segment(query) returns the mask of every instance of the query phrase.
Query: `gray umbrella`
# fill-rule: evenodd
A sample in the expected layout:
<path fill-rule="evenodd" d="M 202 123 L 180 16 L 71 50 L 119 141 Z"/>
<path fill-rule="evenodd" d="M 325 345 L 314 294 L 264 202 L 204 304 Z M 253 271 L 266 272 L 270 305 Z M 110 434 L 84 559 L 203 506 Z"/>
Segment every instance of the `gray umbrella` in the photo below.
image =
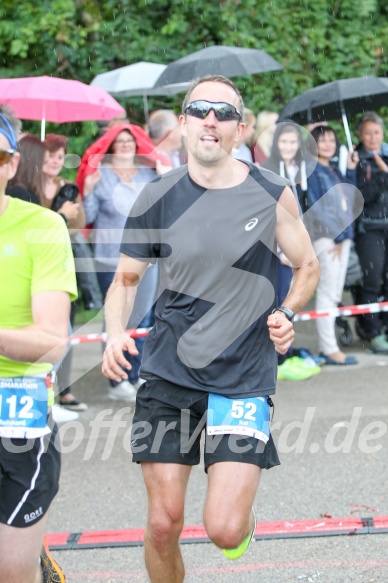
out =
<path fill-rule="evenodd" d="M 349 146 L 352 150 L 352 142 L 346 114 L 352 115 L 388 105 L 388 78 L 371 76 L 358 78 L 343 79 L 332 82 L 307 90 L 289 101 L 280 114 L 279 121 L 286 119 L 291 119 L 296 122 L 303 125 L 313 122 L 328 121 L 342 118 Z"/>
<path fill-rule="evenodd" d="M 177 83 L 188 82 L 195 78 L 211 74 L 219 74 L 227 77 L 231 77 L 243 75 L 249 75 L 274 70 L 279 70 L 283 68 L 275 59 L 262 50 L 242 48 L 230 46 L 214 45 L 198 51 L 170 63 L 155 83 L 155 87 Z"/>
<path fill-rule="evenodd" d="M 139 96 L 143 96 L 144 112 L 146 120 L 148 122 L 148 107 L 147 96 L 156 95 L 171 96 L 186 90 L 188 83 L 170 84 L 166 86 L 154 88 L 155 81 L 158 79 L 167 66 L 162 64 L 142 61 L 133 64 L 103 73 L 98 75 L 92 80 L 91 85 L 100 87 L 116 98 Z"/>

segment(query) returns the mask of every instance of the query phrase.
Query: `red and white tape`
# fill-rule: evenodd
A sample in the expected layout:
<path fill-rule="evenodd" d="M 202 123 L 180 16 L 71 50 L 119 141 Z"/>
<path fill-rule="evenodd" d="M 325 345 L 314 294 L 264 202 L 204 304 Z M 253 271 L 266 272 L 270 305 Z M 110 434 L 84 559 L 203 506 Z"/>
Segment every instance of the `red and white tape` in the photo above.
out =
<path fill-rule="evenodd" d="M 99 334 L 95 333 L 94 334 L 78 335 L 74 335 L 70 337 L 70 345 L 76 345 L 80 344 L 98 342 L 102 342 L 106 341 L 106 333 Z M 150 328 L 140 328 L 136 329 L 129 329 L 125 332 L 130 336 L 134 338 L 145 337 L 148 335 Z"/>
<path fill-rule="evenodd" d="M 388 302 L 379 302 L 370 304 L 346 306 L 332 309 L 301 312 L 295 315 L 294 321 L 304 321 L 327 317 L 350 316 L 382 312 L 388 312 Z M 106 334 L 96 334 L 78 335 L 74 335 L 70 337 L 70 345 L 75 345 L 96 342 L 102 342 L 106 340 Z M 138 328 L 137 330 L 131 329 L 126 331 L 128 335 L 134 338 L 147 336 L 150 328 Z"/>
<path fill-rule="evenodd" d="M 300 312 L 295 315 L 294 321 L 304 321 L 327 317 L 350 316 L 354 316 L 388 311 L 388 302 L 379 302 L 370 304 L 346 306 L 342 307 L 323 310 Z"/>

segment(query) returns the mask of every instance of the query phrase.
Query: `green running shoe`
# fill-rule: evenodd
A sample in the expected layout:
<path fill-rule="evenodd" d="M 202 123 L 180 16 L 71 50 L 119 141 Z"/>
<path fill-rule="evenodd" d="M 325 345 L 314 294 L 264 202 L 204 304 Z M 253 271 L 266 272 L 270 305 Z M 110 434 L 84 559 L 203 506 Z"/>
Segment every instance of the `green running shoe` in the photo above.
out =
<path fill-rule="evenodd" d="M 292 357 L 285 360 L 283 364 L 278 366 L 277 380 L 288 380 L 295 381 L 304 380 L 309 378 L 314 375 L 319 373 L 321 369 L 316 365 L 311 366 L 310 364 L 306 364 L 302 358 L 296 357 Z"/>
<path fill-rule="evenodd" d="M 252 511 L 254 519 L 254 525 L 252 530 L 250 533 L 237 548 L 233 549 L 222 549 L 223 554 L 230 560 L 234 560 L 239 558 L 245 553 L 253 538 L 256 527 L 256 516 L 254 508 L 252 506 Z"/>

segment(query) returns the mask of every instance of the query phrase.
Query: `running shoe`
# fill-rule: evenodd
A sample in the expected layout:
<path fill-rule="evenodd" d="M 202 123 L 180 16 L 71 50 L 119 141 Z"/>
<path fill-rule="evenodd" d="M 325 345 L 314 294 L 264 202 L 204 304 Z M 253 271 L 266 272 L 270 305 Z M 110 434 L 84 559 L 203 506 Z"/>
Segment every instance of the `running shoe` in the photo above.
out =
<path fill-rule="evenodd" d="M 233 549 L 222 549 L 223 554 L 230 560 L 234 560 L 239 558 L 245 553 L 249 546 L 253 538 L 256 527 L 256 516 L 254 508 L 252 506 L 252 511 L 254 519 L 254 525 L 252 530 L 250 533 L 237 548 Z"/>
<path fill-rule="evenodd" d="M 136 398 L 136 393 L 137 395 L 136 389 L 129 381 L 125 380 L 120 383 L 114 387 L 109 387 L 109 391 L 108 393 L 109 399 L 119 401 L 126 401 L 135 402 Z"/>
<path fill-rule="evenodd" d="M 59 399 L 59 405 L 62 407 L 71 411 L 86 411 L 88 407 L 86 403 L 78 401 L 76 398 L 74 398 L 70 400 Z"/>
<path fill-rule="evenodd" d="M 278 366 L 278 380 L 291 380 L 296 381 L 301 380 L 305 380 L 309 378 L 314 375 L 318 374 L 321 370 L 319 366 L 308 362 L 306 364 L 305 359 L 294 356 L 285 360 L 284 363 Z"/>
<path fill-rule="evenodd" d="M 315 364 L 313 365 L 323 366 L 326 362 L 324 357 L 315 355 L 311 353 L 308 349 L 304 348 L 300 348 L 295 350 L 296 355 L 308 362 Z"/>
<path fill-rule="evenodd" d="M 43 543 L 42 550 L 40 556 L 40 562 L 42 574 L 42 583 L 66 583 L 66 579 L 61 569 L 58 564 L 52 556 L 49 550 L 47 541 L 45 536 Z"/>
<path fill-rule="evenodd" d="M 53 418 L 55 422 L 59 423 L 65 423 L 73 421 L 79 418 L 79 413 L 75 411 L 70 411 L 64 408 L 57 404 L 53 404 L 51 408 Z"/>
<path fill-rule="evenodd" d="M 387 337 L 384 333 L 373 338 L 369 341 L 369 347 L 372 352 L 378 354 L 388 354 L 388 342 Z"/>

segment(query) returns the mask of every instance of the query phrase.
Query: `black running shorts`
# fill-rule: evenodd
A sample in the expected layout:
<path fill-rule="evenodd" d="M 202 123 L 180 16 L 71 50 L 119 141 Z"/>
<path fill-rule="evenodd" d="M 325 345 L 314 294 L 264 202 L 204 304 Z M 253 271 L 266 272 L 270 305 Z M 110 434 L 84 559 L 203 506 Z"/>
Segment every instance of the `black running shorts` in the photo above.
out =
<path fill-rule="evenodd" d="M 58 449 L 58 440 L 54 441 L 58 430 L 56 423 L 49 419 L 49 425 L 52 429 L 51 433 L 37 439 L 16 439 L 0 438 L 0 522 L 15 527 L 27 527 L 34 524 L 45 515 L 58 490 L 61 461 L 61 455 Z"/>
<path fill-rule="evenodd" d="M 195 465 L 200 463 L 200 441 L 206 421 L 208 394 L 202 391 L 187 389 L 162 380 L 145 382 L 138 390 L 131 439 L 133 462 L 149 462 L 176 463 L 186 465 Z M 254 438 L 235 435 L 207 435 L 205 430 L 204 457 L 205 470 L 213 463 L 231 461 L 250 463 L 266 469 L 280 464 L 275 445 L 271 435 L 267 444 Z"/>

